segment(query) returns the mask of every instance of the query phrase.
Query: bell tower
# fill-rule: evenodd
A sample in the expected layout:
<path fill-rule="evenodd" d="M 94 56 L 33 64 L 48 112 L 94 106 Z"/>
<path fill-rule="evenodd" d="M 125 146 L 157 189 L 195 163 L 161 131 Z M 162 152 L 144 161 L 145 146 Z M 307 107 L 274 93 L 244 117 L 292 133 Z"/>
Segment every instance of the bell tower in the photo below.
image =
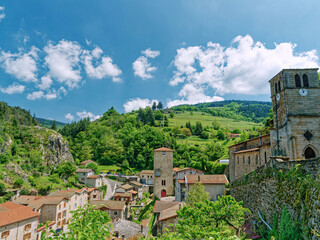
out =
<path fill-rule="evenodd" d="M 311 68 L 307 69 L 284 69 L 270 80 L 271 97 L 273 109 L 273 114 L 274 128 L 271 132 L 271 156 L 285 156 L 292 160 L 297 160 L 308 159 L 320 156 L 320 91 L 318 75 L 318 68 Z"/>

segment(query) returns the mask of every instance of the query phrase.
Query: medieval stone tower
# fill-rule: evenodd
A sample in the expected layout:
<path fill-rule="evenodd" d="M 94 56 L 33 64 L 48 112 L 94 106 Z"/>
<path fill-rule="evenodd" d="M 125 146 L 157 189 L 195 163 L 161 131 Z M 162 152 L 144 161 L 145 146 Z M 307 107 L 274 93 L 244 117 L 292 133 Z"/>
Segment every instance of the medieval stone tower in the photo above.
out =
<path fill-rule="evenodd" d="M 292 160 L 308 159 L 318 157 L 320 153 L 320 92 L 317 68 L 311 69 L 284 69 L 270 80 L 271 96 L 273 108 L 273 117 L 275 129 L 271 131 L 271 156 L 285 156 Z M 276 123 L 278 118 L 278 136 L 277 138 Z"/>
<path fill-rule="evenodd" d="M 154 150 L 154 196 L 159 197 L 157 198 L 173 195 L 173 151 L 174 150 L 163 147 Z"/>

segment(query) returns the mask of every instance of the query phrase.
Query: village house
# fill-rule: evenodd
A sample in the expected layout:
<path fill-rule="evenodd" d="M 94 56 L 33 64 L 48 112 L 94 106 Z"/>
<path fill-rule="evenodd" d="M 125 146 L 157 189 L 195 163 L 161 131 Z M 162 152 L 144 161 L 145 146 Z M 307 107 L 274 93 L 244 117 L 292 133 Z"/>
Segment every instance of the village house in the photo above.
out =
<path fill-rule="evenodd" d="M 103 181 L 101 176 L 99 175 L 91 175 L 89 176 L 88 176 L 86 181 L 86 185 L 96 188 L 98 188 L 102 186 L 103 185 Z"/>
<path fill-rule="evenodd" d="M 103 197 L 103 192 L 101 191 L 97 188 L 86 188 L 86 189 L 88 193 L 88 202 L 89 202 L 93 200 L 101 200 Z"/>
<path fill-rule="evenodd" d="M 87 167 L 88 164 L 91 163 L 97 164 L 95 161 L 91 160 L 84 160 L 86 161 L 82 161 L 81 164 L 83 166 Z"/>
<path fill-rule="evenodd" d="M 79 178 L 78 178 L 79 180 L 78 181 L 83 184 L 87 184 L 87 180 L 89 176 L 93 175 L 96 173 L 91 169 L 83 169 L 85 168 L 81 169 L 82 168 L 78 169 L 77 168 L 76 173 L 77 173 Z"/>
<path fill-rule="evenodd" d="M 133 186 L 133 190 L 137 192 L 137 196 L 138 198 L 142 198 L 143 188 L 143 184 L 140 183 L 135 181 L 130 181 L 130 185 L 131 185 Z"/>
<path fill-rule="evenodd" d="M 37 233 L 37 227 L 39 223 L 39 213 L 34 211 L 33 211 L 31 207 L 25 206 L 11 202 L 7 202 L 0 204 L 0 239 L 12 240 L 23 239 L 23 240 L 32 239 L 36 239 Z"/>
<path fill-rule="evenodd" d="M 124 201 L 120 201 L 104 200 L 93 200 L 95 201 L 91 201 L 90 204 L 96 206 L 96 209 L 107 212 L 111 218 L 112 219 L 125 218 L 126 204 Z"/>
<path fill-rule="evenodd" d="M 203 175 L 204 173 L 203 171 L 192 168 L 189 167 L 189 168 L 180 169 L 174 168 L 175 187 L 175 200 L 178 201 L 184 201 L 185 197 L 185 187 L 184 180 L 186 175 Z M 181 181 L 182 180 L 184 181 Z"/>
<path fill-rule="evenodd" d="M 143 170 L 139 173 L 140 181 L 143 184 L 149 185 L 153 185 L 154 173 L 154 171 L 152 170 Z"/>
<path fill-rule="evenodd" d="M 178 218 L 176 213 L 182 205 L 182 203 L 180 202 L 161 201 L 157 200 L 154 205 L 153 212 L 155 216 L 155 221 L 154 226 L 156 234 L 157 235 L 158 233 L 162 234 L 163 230 L 171 223 L 176 224 L 177 222 L 177 218 Z"/>
<path fill-rule="evenodd" d="M 69 198 L 61 197 L 38 196 L 20 195 L 15 201 L 16 203 L 27 206 L 31 207 L 36 212 L 40 213 L 40 223 L 43 223 L 55 221 L 57 229 L 62 229 L 64 225 L 68 224 L 69 209 L 68 211 L 69 205 L 68 206 Z"/>
<path fill-rule="evenodd" d="M 115 193 L 113 197 L 114 201 L 125 201 L 126 203 L 127 204 L 131 202 L 132 201 L 133 201 L 132 193 L 128 192 L 124 192 L 126 193 Z"/>
<path fill-rule="evenodd" d="M 181 182 L 179 183 L 185 185 L 185 198 L 187 198 L 188 192 L 193 185 L 198 183 L 204 185 L 205 189 L 210 195 L 210 200 L 212 201 L 216 201 L 218 197 L 224 195 L 225 193 L 225 186 L 228 182 L 229 183 L 225 175 L 186 175 L 184 180 L 177 180 Z"/>

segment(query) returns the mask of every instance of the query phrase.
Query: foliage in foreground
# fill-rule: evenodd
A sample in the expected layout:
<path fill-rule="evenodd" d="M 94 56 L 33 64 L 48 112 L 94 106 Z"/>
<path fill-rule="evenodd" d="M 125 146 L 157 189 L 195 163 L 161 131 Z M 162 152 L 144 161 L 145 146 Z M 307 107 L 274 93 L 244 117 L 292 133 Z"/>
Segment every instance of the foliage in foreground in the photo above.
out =
<path fill-rule="evenodd" d="M 68 225 L 68 233 L 62 233 L 61 235 L 52 237 L 47 237 L 45 232 L 41 238 L 41 239 L 56 240 L 85 240 L 89 239 L 96 240 L 105 239 L 110 236 L 110 228 L 109 224 L 108 224 L 111 220 L 107 212 L 102 211 L 98 210 L 95 210 L 95 206 L 85 205 L 84 207 L 72 212 L 73 214 L 69 224 Z M 54 231 L 51 233 L 55 233 Z"/>

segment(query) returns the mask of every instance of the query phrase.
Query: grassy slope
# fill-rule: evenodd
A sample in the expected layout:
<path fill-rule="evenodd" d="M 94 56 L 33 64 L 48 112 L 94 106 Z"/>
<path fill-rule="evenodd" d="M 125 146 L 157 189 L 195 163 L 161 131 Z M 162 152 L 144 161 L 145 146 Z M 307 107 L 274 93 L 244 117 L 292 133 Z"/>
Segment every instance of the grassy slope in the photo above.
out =
<path fill-rule="evenodd" d="M 216 121 L 222 125 L 220 126 L 224 128 L 228 127 L 230 129 L 238 128 L 243 130 L 244 129 L 249 129 L 255 126 L 260 126 L 259 124 L 251 122 L 239 121 L 238 121 L 231 119 L 220 117 L 213 116 L 209 114 L 200 112 L 193 112 L 193 115 L 190 115 L 190 112 L 185 111 L 187 112 L 181 113 L 183 112 L 177 112 L 174 117 L 175 118 L 169 118 L 169 126 L 172 127 L 176 127 L 185 126 L 186 122 L 190 121 L 193 126 L 198 121 L 202 122 L 203 127 L 210 126 L 211 128 L 213 120 L 214 121 Z"/>

